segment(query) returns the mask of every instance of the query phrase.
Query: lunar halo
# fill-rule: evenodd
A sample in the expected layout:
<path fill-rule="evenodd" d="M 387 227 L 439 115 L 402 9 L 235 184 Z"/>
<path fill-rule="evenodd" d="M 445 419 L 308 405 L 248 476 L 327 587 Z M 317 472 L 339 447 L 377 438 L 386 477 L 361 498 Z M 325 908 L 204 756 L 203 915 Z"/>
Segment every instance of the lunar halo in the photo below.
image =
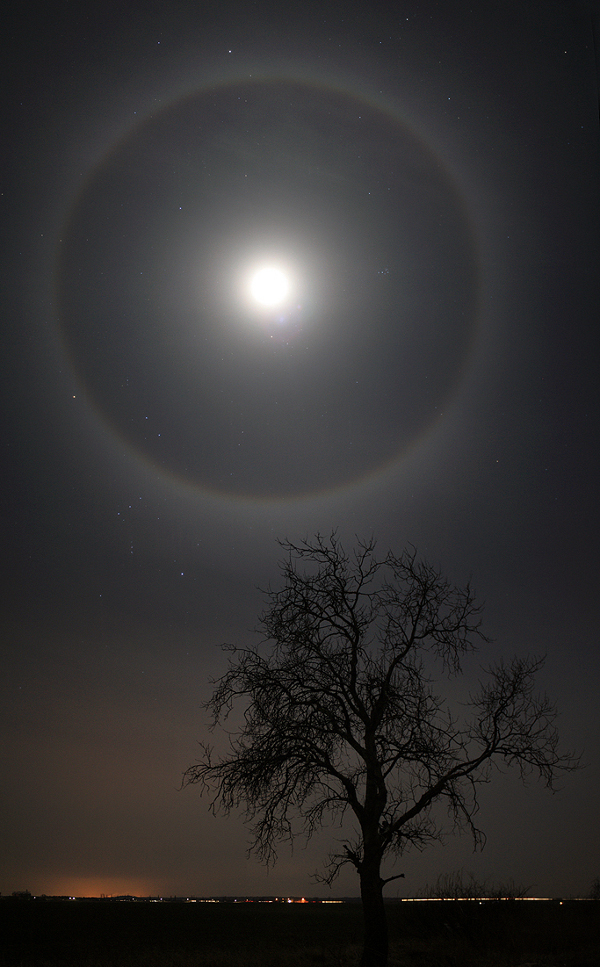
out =
<path fill-rule="evenodd" d="M 266 501 L 310 498 L 356 484 L 391 467 L 436 424 L 442 407 L 460 381 L 473 344 L 477 311 L 477 248 L 464 200 L 433 151 L 399 118 L 355 94 L 292 80 L 217 85 L 185 96 L 139 124 L 111 148 L 91 172 L 68 213 L 57 263 L 57 283 L 63 341 L 71 364 L 99 418 L 144 461 L 184 484 L 224 498 Z M 294 144 L 296 131 L 288 109 L 278 116 L 282 131 L 255 115 L 266 148 L 250 167 L 256 183 L 256 204 L 267 199 L 265 216 L 256 220 L 239 194 L 240 210 L 219 220 L 211 209 L 228 191 L 227 177 L 202 180 L 198 197 L 182 191 L 183 239 L 192 234 L 186 212 L 195 206 L 200 225 L 207 208 L 219 243 L 199 242 L 200 291 L 203 302 L 195 349 L 188 309 L 180 311 L 181 323 L 162 333 L 169 300 L 181 307 L 185 299 L 167 289 L 144 289 L 146 265 L 118 272 L 110 293 L 101 291 L 95 333 L 78 328 L 79 290 L 98 288 L 87 268 L 81 266 L 77 247 L 96 225 L 103 198 L 130 198 L 138 185 L 128 183 L 123 157 L 143 158 L 175 131 L 170 143 L 185 142 L 192 120 L 216 115 L 215 100 L 230 124 L 230 142 L 249 153 L 237 122 L 235 102 L 247 94 L 279 111 L 279 87 L 294 103 L 299 122 L 319 132 L 325 113 L 333 117 L 333 150 L 323 136 L 312 145 Z M 375 211 L 392 260 L 364 258 L 362 232 L 371 225 L 367 184 L 383 183 L 384 159 L 375 158 L 375 171 L 365 171 L 346 147 L 361 136 L 357 118 L 368 120 L 382 142 L 386 137 L 401 159 L 407 154 L 415 169 L 421 162 L 444 200 L 459 237 L 448 242 L 456 257 L 466 295 L 453 320 L 438 329 L 425 305 L 418 309 L 407 297 L 416 286 L 426 302 L 431 284 L 411 245 L 409 216 L 400 217 L 413 188 L 397 182 Z M 280 336 L 278 360 L 260 354 L 255 343 L 236 369 L 227 359 L 244 351 L 221 335 L 219 321 L 226 313 L 231 274 L 244 270 L 243 296 L 238 331 L 243 344 L 243 315 L 273 317 L 295 337 Z M 170 205 L 179 185 L 158 185 L 159 205 L 138 190 L 139 204 L 133 204 L 133 222 L 151 234 L 162 217 L 177 245 Z M 225 249 L 238 221 L 248 227 L 244 243 L 258 223 L 261 245 L 273 248 L 275 258 L 253 260 L 244 268 L 228 254 L 220 267 L 214 251 Z M 104 321 L 136 285 L 151 325 L 107 333 Z M 187 404 L 172 412 L 170 433 L 157 432 L 161 400 L 171 396 L 175 370 Z M 298 252 L 298 238 L 304 243 L 303 290 L 299 293 L 293 271 L 276 256 L 283 231 L 282 252 Z M 284 199 L 292 217 L 281 218 L 276 198 L 268 199 L 272 180 L 282 195 L 282 170 L 300 201 Z M 108 397 L 119 376 L 116 360 L 131 359 L 131 376 L 122 368 L 122 381 L 142 388 L 139 396 L 123 391 Z M 405 298 L 400 310 L 371 308 L 383 285 L 386 304 Z M 377 369 L 386 356 L 399 359 L 397 375 Z M 138 264 L 146 254 L 140 233 L 131 239 Z M 356 220 L 345 199 L 359 188 Z M 190 153 L 212 150 L 212 143 L 196 140 Z M 302 203 L 302 189 L 313 196 L 314 212 Z M 149 382 L 159 357 L 164 365 L 157 381 Z M 208 410 L 214 421 L 194 437 Z M 93 351 L 102 336 L 103 357 L 99 365 Z M 396 431 L 379 429 L 397 414 Z M 260 427 L 252 436 L 247 421 L 254 406 L 253 426 Z M 144 340 L 149 329 L 158 333 L 156 344 Z M 180 248 L 185 276 L 189 248 Z M 108 261 L 102 248 L 97 247 L 98 262 Z M 405 396 L 392 396 L 412 380 Z M 223 411 L 215 410 L 215 400 L 224 399 Z M 233 332 L 231 311 L 224 329 Z M 402 369 L 410 357 L 410 378 Z M 230 440 L 233 426 L 240 442 Z M 122 225 L 115 215 L 115 235 Z"/>

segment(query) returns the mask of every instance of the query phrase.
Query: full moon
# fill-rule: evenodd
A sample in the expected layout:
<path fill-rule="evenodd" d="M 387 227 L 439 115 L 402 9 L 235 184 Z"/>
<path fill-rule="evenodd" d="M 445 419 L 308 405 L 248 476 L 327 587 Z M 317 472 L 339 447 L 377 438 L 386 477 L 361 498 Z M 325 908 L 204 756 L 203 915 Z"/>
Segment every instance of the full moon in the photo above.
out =
<path fill-rule="evenodd" d="M 267 307 L 278 305 L 285 299 L 289 291 L 289 281 L 287 275 L 279 268 L 272 266 L 264 266 L 253 274 L 250 284 L 250 290 L 253 297 L 260 304 Z"/>

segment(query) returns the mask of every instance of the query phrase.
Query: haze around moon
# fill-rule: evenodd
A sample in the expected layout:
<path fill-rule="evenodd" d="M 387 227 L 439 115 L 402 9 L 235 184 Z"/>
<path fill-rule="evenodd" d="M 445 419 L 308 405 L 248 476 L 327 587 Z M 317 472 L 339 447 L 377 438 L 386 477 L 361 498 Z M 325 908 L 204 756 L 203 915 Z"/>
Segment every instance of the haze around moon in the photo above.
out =
<path fill-rule="evenodd" d="M 333 490 L 384 471 L 436 424 L 465 373 L 478 323 L 479 256 L 466 203 L 435 153 L 401 119 L 346 92 L 283 79 L 276 84 L 255 80 L 211 87 L 170 104 L 113 146 L 85 183 L 71 207 L 61 240 L 56 275 L 61 335 L 71 364 L 95 412 L 117 437 L 159 470 L 206 492 L 253 499 L 284 500 Z"/>

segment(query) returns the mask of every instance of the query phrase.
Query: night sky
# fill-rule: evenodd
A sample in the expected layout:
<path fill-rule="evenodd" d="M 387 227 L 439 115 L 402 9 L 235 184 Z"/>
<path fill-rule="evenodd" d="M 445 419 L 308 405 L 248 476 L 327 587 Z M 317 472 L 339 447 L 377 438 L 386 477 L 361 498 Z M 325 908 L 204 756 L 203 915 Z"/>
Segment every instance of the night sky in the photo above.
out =
<path fill-rule="evenodd" d="M 382 551 L 412 545 L 456 583 L 473 580 L 492 642 L 468 667 L 465 688 L 476 685 L 480 665 L 518 652 L 548 655 L 539 685 L 558 701 L 564 746 L 582 752 L 585 766 L 555 794 L 500 773 L 483 792 L 479 821 L 489 840 L 476 855 L 467 836 L 404 859 L 389 895 L 417 896 L 442 875 L 462 868 L 495 883 L 512 879 L 538 896 L 583 895 L 600 872 L 598 392 L 599 245 L 598 22 L 591 5 L 554 0 L 398 4 L 145 2 L 15 4 L 4 22 L 2 355 L 2 598 L 0 890 L 55 894 L 324 894 L 311 879 L 337 830 L 282 855 L 271 872 L 246 855 L 248 836 L 239 816 L 213 818 L 197 788 L 178 789 L 208 730 L 201 704 L 227 663 L 219 645 L 251 643 L 266 584 L 277 585 L 280 541 L 336 531 L 345 544 L 374 535 Z M 263 304 L 252 295 L 253 274 L 266 266 L 283 272 L 288 289 L 277 304 Z M 357 895 L 359 884 L 350 870 L 335 884 L 335 894 Z"/>

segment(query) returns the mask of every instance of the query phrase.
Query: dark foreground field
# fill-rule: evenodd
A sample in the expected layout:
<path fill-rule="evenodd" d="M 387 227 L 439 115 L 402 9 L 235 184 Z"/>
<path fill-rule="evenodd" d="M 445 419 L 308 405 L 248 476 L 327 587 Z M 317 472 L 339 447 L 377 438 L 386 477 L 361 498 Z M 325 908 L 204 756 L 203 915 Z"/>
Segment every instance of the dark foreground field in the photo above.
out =
<path fill-rule="evenodd" d="M 233 904 L 36 901 L 4 899 L 0 901 L 0 967 L 186 967 L 326 967 L 358 965 L 362 930 L 360 905 L 276 904 L 239 903 Z M 489 902 L 447 901 L 442 902 L 389 904 L 390 943 L 390 967 L 518 967 L 532 964 L 547 967 L 600 967 L 600 902 L 588 901 L 553 902 L 519 901 Z"/>

